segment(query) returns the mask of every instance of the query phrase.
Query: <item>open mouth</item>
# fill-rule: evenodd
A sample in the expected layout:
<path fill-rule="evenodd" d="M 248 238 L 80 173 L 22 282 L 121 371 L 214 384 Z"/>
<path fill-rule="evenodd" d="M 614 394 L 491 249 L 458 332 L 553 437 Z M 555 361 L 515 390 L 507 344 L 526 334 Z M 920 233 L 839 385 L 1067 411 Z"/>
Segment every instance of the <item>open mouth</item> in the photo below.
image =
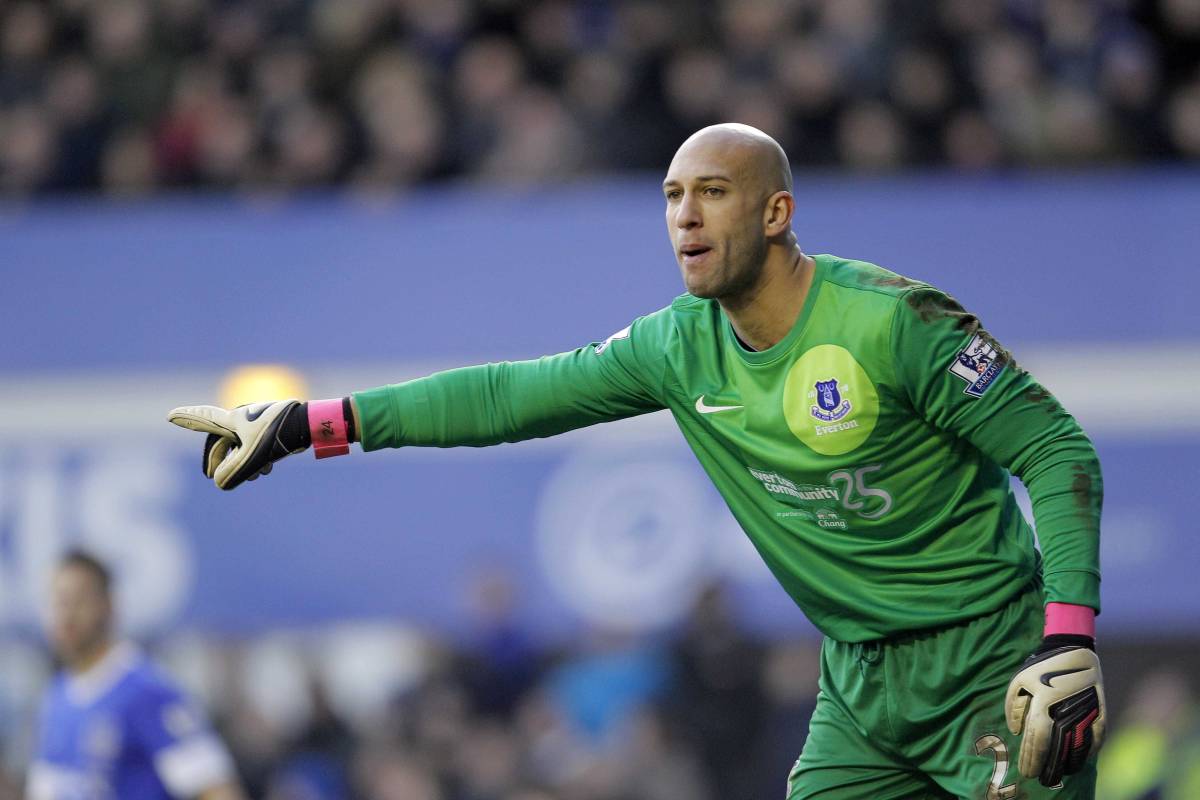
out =
<path fill-rule="evenodd" d="M 696 259 L 711 251 L 712 247 L 696 244 L 681 246 L 680 251 L 685 260 L 689 260 Z"/>

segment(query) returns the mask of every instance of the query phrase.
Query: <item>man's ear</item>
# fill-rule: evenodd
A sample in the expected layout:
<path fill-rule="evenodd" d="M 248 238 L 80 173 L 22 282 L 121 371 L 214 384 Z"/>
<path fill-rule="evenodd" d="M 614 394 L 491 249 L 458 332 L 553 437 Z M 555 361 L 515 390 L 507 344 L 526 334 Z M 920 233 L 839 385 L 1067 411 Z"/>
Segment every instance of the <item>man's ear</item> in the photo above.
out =
<path fill-rule="evenodd" d="M 794 199 L 790 192 L 784 191 L 779 191 L 772 194 L 767 200 L 764 212 L 764 232 L 770 238 L 787 232 L 790 228 L 795 206 Z"/>

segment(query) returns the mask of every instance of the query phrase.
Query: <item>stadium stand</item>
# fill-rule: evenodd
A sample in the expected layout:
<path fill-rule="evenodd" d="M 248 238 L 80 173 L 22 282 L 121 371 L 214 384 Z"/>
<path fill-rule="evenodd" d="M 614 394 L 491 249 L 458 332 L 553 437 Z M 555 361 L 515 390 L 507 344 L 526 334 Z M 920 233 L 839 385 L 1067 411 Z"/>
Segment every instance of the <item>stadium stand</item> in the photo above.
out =
<path fill-rule="evenodd" d="M 686 133 L 718 120 L 737 119 L 760 127 L 782 142 L 799 168 L 832 167 L 877 171 L 920 165 L 982 170 L 1005 165 L 1105 164 L 1200 157 L 1200 3 L 1190 0 L 1133 3 L 1126 0 L 893 0 L 804 1 L 732 0 L 710 4 L 648 0 L 622 2 L 471 0 L 265 0 L 256 3 L 197 0 L 61 0 L 6 3 L 0 11 L 0 185 L 8 195 L 85 190 L 124 194 L 174 187 L 287 189 L 335 185 L 388 189 L 456 177 L 511 182 L 544 181 L 616 169 L 661 168 Z"/>

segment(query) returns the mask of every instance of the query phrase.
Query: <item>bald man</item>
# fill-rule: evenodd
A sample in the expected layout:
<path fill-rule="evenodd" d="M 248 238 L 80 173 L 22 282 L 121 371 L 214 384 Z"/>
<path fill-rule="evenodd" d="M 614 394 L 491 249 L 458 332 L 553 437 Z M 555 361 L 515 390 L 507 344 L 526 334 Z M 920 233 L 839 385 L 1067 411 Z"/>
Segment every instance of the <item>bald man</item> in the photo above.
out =
<path fill-rule="evenodd" d="M 171 422 L 206 434 L 204 473 L 224 490 L 268 472 L 274 461 L 313 446 L 318 458 L 345 453 L 356 440 L 365 451 L 404 446 L 482 446 L 543 436 L 667 408 L 734 515 L 778 580 L 823 634 L 821 691 L 807 741 L 787 784 L 789 798 L 1090 798 L 1105 715 L 1092 619 L 1099 608 L 1098 543 L 1102 480 L 1094 449 L 1072 417 L 954 299 L 930 286 L 865 262 L 802 252 L 791 227 L 794 205 L 789 162 L 777 143 L 752 127 L 729 124 L 702 129 L 679 147 L 663 183 L 667 227 L 687 293 L 599 342 L 535 361 L 481 365 L 318 402 L 278 401 L 231 410 L 196 405 L 170 411 Z M 1042 553 L 1010 490 L 1010 473 L 1024 480 L 1033 502 Z"/>

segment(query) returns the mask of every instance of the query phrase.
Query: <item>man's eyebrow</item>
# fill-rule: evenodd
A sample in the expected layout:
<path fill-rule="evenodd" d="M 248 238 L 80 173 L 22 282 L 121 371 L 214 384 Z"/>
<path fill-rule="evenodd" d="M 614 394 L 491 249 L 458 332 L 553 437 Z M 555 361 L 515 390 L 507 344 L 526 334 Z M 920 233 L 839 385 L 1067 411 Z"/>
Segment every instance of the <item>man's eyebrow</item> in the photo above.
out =
<path fill-rule="evenodd" d="M 693 182 L 707 182 L 717 180 L 732 183 L 732 179 L 723 175 L 703 175 L 695 177 Z M 666 187 L 670 185 L 680 185 L 680 181 L 673 179 L 668 179 L 663 182 L 663 186 Z"/>

